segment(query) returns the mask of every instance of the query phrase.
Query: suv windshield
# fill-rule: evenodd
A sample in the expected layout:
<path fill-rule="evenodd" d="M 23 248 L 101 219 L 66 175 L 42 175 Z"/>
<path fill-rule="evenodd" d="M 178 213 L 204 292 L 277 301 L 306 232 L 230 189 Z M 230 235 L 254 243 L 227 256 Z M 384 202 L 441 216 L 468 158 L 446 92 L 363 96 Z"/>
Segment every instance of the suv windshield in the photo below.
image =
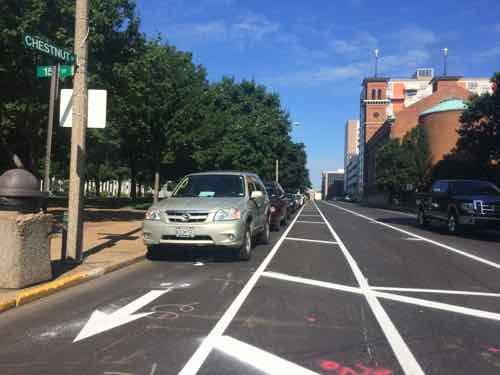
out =
<path fill-rule="evenodd" d="M 189 176 L 182 180 L 172 196 L 175 197 L 202 197 L 209 198 L 218 197 L 231 198 L 242 197 L 245 195 L 244 184 L 244 176 L 232 175 L 212 174 L 214 175 L 197 175 Z"/>
<path fill-rule="evenodd" d="M 463 182 L 457 182 L 453 183 L 453 190 L 454 194 L 461 195 L 496 195 L 500 194 L 500 189 L 493 184 L 488 182 L 472 181 L 468 182 L 467 180 Z"/>

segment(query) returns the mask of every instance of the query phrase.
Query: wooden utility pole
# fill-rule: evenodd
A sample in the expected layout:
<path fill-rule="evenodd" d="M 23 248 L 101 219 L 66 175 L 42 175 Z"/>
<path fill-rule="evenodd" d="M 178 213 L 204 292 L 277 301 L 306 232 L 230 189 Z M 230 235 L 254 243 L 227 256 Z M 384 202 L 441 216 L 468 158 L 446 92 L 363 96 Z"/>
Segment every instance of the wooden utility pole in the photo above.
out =
<path fill-rule="evenodd" d="M 83 208 L 83 186 L 85 179 L 85 140 L 88 114 L 87 79 L 88 39 L 89 35 L 88 18 L 88 0 L 76 0 L 75 27 L 75 44 L 74 49 L 76 57 L 76 66 L 73 84 L 73 111 L 71 141 L 70 179 L 69 194 L 69 202 L 67 254 L 77 262 L 81 262 L 83 259 L 82 249 L 83 235 L 83 220 L 82 216 Z"/>

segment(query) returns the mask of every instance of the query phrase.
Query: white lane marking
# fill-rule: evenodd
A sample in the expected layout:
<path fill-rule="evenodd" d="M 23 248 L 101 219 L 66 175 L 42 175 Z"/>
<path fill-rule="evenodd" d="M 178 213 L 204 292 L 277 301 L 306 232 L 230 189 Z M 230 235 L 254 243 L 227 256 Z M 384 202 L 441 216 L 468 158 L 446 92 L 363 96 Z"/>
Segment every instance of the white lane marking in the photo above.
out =
<path fill-rule="evenodd" d="M 494 320 L 500 320 L 500 314 L 498 313 L 475 309 L 451 304 L 444 303 L 423 299 L 405 296 L 391 293 L 373 291 L 377 297 L 405 303 L 417 305 L 430 308 L 453 312 L 476 317 L 484 318 Z"/>
<path fill-rule="evenodd" d="M 204 340 L 179 373 L 179 375 L 192 375 L 196 374 L 210 353 L 219 338 L 221 337 L 228 326 L 234 318 L 266 268 L 276 253 L 295 223 L 303 208 L 292 222 L 251 277 L 237 296 Z"/>
<path fill-rule="evenodd" d="M 304 221 L 298 220 L 297 223 L 315 224 L 325 225 L 325 223 L 321 222 L 308 221 Z"/>
<path fill-rule="evenodd" d="M 371 286 L 370 288 L 374 290 L 381 291 L 398 291 L 405 292 L 428 293 L 442 294 L 459 295 L 480 296 L 493 297 L 500 297 L 500 293 L 489 293 L 485 292 L 465 291 L 449 290 L 435 289 L 410 288 L 390 287 L 381 287 Z"/>
<path fill-rule="evenodd" d="M 394 213 L 402 215 L 409 217 L 416 218 L 417 216 L 417 215 L 404 212 L 394 210 L 384 209 L 378 209 L 378 208 L 375 210 L 389 213 Z"/>
<path fill-rule="evenodd" d="M 356 262 L 338 235 L 334 230 L 315 202 L 315 205 L 343 253 L 354 274 L 357 281 L 363 291 L 368 304 L 376 318 L 403 370 L 406 374 L 417 375 L 423 375 L 424 373 L 417 361 L 395 326 L 378 300 L 375 295 L 376 292 L 371 290 L 365 278 Z"/>
<path fill-rule="evenodd" d="M 407 237 L 403 238 L 403 240 L 412 241 L 422 241 L 424 240 L 420 238 L 410 237 Z"/>
<path fill-rule="evenodd" d="M 218 339 L 214 347 L 233 357 L 267 374 L 276 375 L 319 375 L 319 374 L 256 347 L 243 342 L 228 336 L 223 336 Z"/>
<path fill-rule="evenodd" d="M 315 243 L 330 244 L 337 245 L 337 242 L 331 241 L 318 240 L 299 238 L 291 237 L 287 237 L 286 240 L 299 241 L 310 242 Z"/>
<path fill-rule="evenodd" d="M 376 291 L 374 287 L 369 287 L 370 293 L 377 297 L 415 305 L 467 315 L 477 317 L 495 320 L 500 320 L 500 314 L 493 312 L 470 308 L 451 304 L 443 303 L 425 299 L 411 297 L 390 293 Z M 333 283 L 310 279 L 272 272 L 264 272 L 263 276 L 282 280 L 331 289 L 364 295 L 366 296 L 367 292 L 362 288 Z"/>
<path fill-rule="evenodd" d="M 351 210 L 346 209 L 340 206 L 324 202 L 328 205 L 345 211 L 365 219 L 371 222 L 387 227 L 405 234 L 409 236 L 412 236 L 445 249 L 458 254 L 477 261 L 488 265 L 495 268 L 500 269 L 500 264 L 494 262 L 486 259 L 466 252 L 445 244 L 436 241 L 416 234 L 394 226 L 386 223 L 381 222 L 367 216 L 363 215 Z"/>
<path fill-rule="evenodd" d="M 263 276 L 276 279 L 304 284 L 307 285 L 314 286 L 343 291 L 359 294 L 365 294 L 361 288 L 340 284 L 327 282 L 311 279 L 279 273 L 277 272 L 267 271 L 263 273 Z"/>

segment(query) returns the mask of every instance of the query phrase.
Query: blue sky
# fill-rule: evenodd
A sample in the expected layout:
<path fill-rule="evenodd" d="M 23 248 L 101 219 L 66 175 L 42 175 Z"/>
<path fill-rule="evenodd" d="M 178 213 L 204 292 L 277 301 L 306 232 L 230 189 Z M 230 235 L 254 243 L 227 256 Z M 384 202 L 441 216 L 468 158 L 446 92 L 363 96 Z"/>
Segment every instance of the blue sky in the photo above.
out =
<path fill-rule="evenodd" d="M 500 4 L 497 0 L 439 1 L 426 1 L 312 0 L 137 0 L 143 31 L 152 36 L 161 33 L 168 41 L 182 50 L 191 51 L 195 62 L 206 66 L 210 80 L 215 81 L 226 75 L 240 79 L 254 79 L 280 95 L 284 106 L 290 113 L 292 120 L 300 123 L 293 131 L 293 140 L 304 142 L 307 148 L 311 178 L 314 186 L 319 187 L 321 170 L 343 167 L 344 125 L 348 118 L 358 118 L 360 85 L 362 78 L 373 74 L 373 48 L 379 48 L 381 52 L 379 70 L 381 75 L 404 77 L 411 75 L 417 67 L 434 67 L 438 73 L 442 72 L 441 48 L 447 47 L 450 51 L 448 73 L 471 76 L 491 76 L 492 72 L 500 69 Z"/>

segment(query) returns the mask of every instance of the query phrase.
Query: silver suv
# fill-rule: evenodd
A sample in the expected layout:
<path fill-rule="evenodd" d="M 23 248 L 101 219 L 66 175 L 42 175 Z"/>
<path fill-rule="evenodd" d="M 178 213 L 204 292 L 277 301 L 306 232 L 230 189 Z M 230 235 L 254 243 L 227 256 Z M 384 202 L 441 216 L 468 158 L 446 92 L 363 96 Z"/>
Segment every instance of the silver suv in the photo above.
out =
<path fill-rule="evenodd" d="M 143 225 L 143 231 L 144 241 L 148 248 L 149 255 L 157 254 L 161 251 L 166 251 L 160 245 L 215 246 L 220 246 L 234 251 L 238 258 L 244 260 L 250 259 L 254 240 L 266 244 L 270 241 L 269 217 L 270 213 L 269 199 L 262 181 L 256 174 L 243 172 L 218 171 L 190 174 L 183 178 L 176 187 L 171 197 L 151 206 L 147 212 Z"/>

